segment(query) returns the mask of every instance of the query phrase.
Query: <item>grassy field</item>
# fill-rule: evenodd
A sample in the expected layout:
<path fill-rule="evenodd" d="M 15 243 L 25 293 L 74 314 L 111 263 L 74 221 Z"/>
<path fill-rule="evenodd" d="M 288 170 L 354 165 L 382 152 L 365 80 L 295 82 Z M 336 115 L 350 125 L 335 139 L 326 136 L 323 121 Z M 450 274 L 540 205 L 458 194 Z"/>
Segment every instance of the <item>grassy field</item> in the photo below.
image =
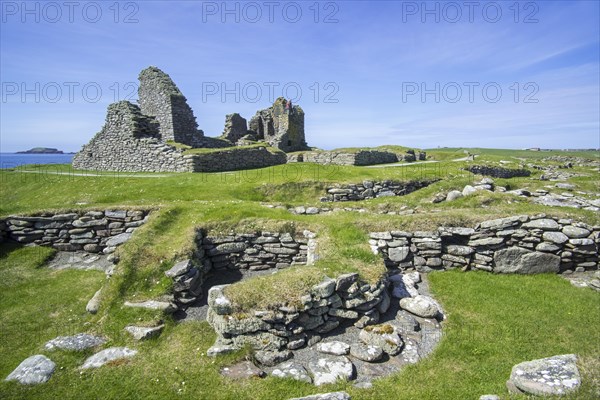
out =
<path fill-rule="evenodd" d="M 442 226 L 472 226 L 482 220 L 510 215 L 543 213 L 600 224 L 600 215 L 590 211 L 566 208 L 547 208 L 510 195 L 484 192 L 449 203 L 431 204 L 432 196 L 482 179 L 461 169 L 468 163 L 450 161 L 464 156 L 464 149 L 434 149 L 428 155 L 443 162 L 405 167 L 371 168 L 291 164 L 257 170 L 209 174 L 125 174 L 72 171 L 69 166 L 26 167 L 0 171 L 0 216 L 83 209 L 154 208 L 150 220 L 119 250 L 121 261 L 114 276 L 106 283 L 100 312 L 93 317 L 85 312 L 86 301 L 105 283 L 104 274 L 92 271 L 50 271 L 42 266 L 53 253 L 48 249 L 2 245 L 0 249 L 0 306 L 1 338 L 0 378 L 9 374 L 25 357 L 42 352 L 44 342 L 56 336 L 81 332 L 97 332 L 110 339 L 106 346 L 128 345 L 141 351 L 129 362 L 81 374 L 78 368 L 88 354 L 56 352 L 48 355 L 61 367 L 47 384 L 26 388 L 13 383 L 0 382 L 0 398 L 138 398 L 283 399 L 338 389 L 348 391 L 354 399 L 473 399 L 484 393 L 496 393 L 508 398 L 504 386 L 512 365 L 525 360 L 565 353 L 578 353 L 585 384 L 574 398 L 593 399 L 598 390 L 600 347 L 600 297 L 591 290 L 575 288 L 558 276 L 501 276 L 484 273 L 445 272 L 430 275 L 431 288 L 449 314 L 441 344 L 430 358 L 397 374 L 377 381 L 371 390 L 355 390 L 350 383 L 317 389 L 299 382 L 269 378 L 234 384 L 219 375 L 219 368 L 249 355 L 246 351 L 212 360 L 204 355 L 214 340 L 214 333 L 207 323 L 176 324 L 167 318 L 165 331 L 158 339 L 136 344 L 122 330 L 131 322 L 152 322 L 166 318 L 159 313 L 122 307 L 124 300 L 153 298 L 170 290 L 170 282 L 162 273 L 192 250 L 191 239 L 197 226 L 213 232 L 267 230 L 285 232 L 311 230 L 319 233 L 322 259 L 314 266 L 289 268 L 276 277 L 263 277 L 237 283 L 233 301 L 241 309 L 270 305 L 284 294 L 290 300 L 322 278 L 356 270 L 367 280 L 376 280 L 384 271 L 383 262 L 368 250 L 367 232 L 387 229 L 424 230 Z M 440 178 L 433 185 L 406 196 L 343 204 L 367 209 L 366 213 L 344 212 L 313 216 L 298 216 L 281 209 L 266 208 L 262 203 L 286 205 L 319 205 L 326 188 L 338 182 L 356 183 L 366 179 L 410 180 Z M 542 163 L 539 156 L 566 155 L 595 159 L 597 153 L 548 153 L 471 149 L 471 153 L 480 154 L 475 163 L 491 163 L 528 156 L 527 162 Z M 580 191 L 600 193 L 597 173 L 587 166 L 571 170 L 584 175 L 571 180 Z M 496 185 L 534 190 L 549 184 L 537 179 L 542 172 L 534 170 L 531 178 L 496 179 Z M 418 211 L 412 215 L 382 215 L 378 213 L 407 208 Z"/>

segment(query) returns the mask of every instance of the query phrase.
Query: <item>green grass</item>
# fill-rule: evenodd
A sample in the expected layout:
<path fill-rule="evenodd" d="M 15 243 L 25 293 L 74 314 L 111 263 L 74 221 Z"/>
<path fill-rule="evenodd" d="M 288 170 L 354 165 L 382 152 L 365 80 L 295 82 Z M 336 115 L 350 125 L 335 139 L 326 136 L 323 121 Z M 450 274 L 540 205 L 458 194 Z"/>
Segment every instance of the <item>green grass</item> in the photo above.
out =
<path fill-rule="evenodd" d="M 317 389 L 308 384 L 271 378 L 235 383 L 220 376 L 218 369 L 246 356 L 245 351 L 215 359 L 206 358 L 205 353 L 214 341 L 214 333 L 207 323 L 168 324 L 160 338 L 135 345 L 121 331 L 136 315 L 124 313 L 115 316 L 114 329 L 108 329 L 84 313 L 85 302 L 103 278 L 101 273 L 86 271 L 51 272 L 40 267 L 48 252 L 40 254 L 36 248 L 15 248 L 3 246 L 0 269 L 11 280 L 3 285 L 0 317 L 3 324 L 2 357 L 0 361 L 0 374 L 6 375 L 27 356 L 40 353 L 50 356 L 59 366 L 51 380 L 44 385 L 24 387 L 14 383 L 0 382 L 0 395 L 3 399 L 22 398 L 50 399 L 61 398 L 126 398 L 153 399 L 186 397 L 220 399 L 283 399 L 334 390 L 346 390 L 356 399 L 461 399 L 476 398 L 483 393 L 497 393 L 508 399 L 504 385 L 512 365 L 525 360 L 566 353 L 579 354 L 584 385 L 574 398 L 591 400 L 600 388 L 591 384 L 598 375 L 598 327 L 600 323 L 598 294 L 588 289 L 577 289 L 557 275 L 507 276 L 476 272 L 462 273 L 456 271 L 429 275 L 431 289 L 443 305 L 448 316 L 441 344 L 429 358 L 394 375 L 375 381 L 374 389 L 360 390 L 353 388 L 351 383 L 342 383 Z M 109 366 L 81 374 L 78 368 L 90 353 L 46 352 L 42 350 L 43 342 L 59 334 L 75 333 L 80 331 L 99 332 L 111 341 L 105 346 L 126 345 L 137 348 L 140 352 L 134 359 L 120 365 Z"/>
<path fill-rule="evenodd" d="M 347 390 L 356 399 L 422 399 L 475 398 L 484 393 L 505 394 L 504 383 L 513 364 L 529 359 L 573 352 L 582 356 L 580 366 L 586 377 L 579 398 L 594 398 L 591 382 L 600 380 L 598 340 L 599 294 L 574 287 L 557 276 L 498 276 L 485 273 L 443 273 L 430 275 L 431 287 L 449 315 L 442 344 L 430 358 L 395 375 L 376 382 L 374 389 L 361 391 L 346 383 L 318 389 L 306 384 L 269 378 L 237 384 L 220 377 L 219 368 L 247 356 L 247 351 L 214 360 L 202 355 L 214 340 L 214 333 L 207 323 L 175 324 L 167 318 L 165 332 L 157 339 L 138 345 L 122 331 L 131 322 L 149 324 L 165 318 L 161 313 L 122 307 L 124 301 L 154 298 L 170 291 L 171 283 L 163 274 L 173 263 L 191 254 L 195 229 L 202 228 L 212 233 L 266 231 L 299 232 L 307 228 L 318 234 L 320 259 L 315 265 L 290 268 L 274 276 L 265 276 L 238 283 L 227 291 L 238 311 L 296 302 L 301 294 L 324 277 L 357 271 L 365 282 L 376 282 L 385 271 L 382 260 L 371 253 L 367 243 L 367 232 L 396 229 L 431 230 L 441 226 L 473 226 L 482 220 L 521 214 L 546 214 L 600 224 L 599 213 L 578 209 L 545 207 L 511 195 L 482 192 L 450 203 L 432 204 L 431 199 L 437 193 L 464 187 L 481 179 L 461 169 L 470 163 L 450 161 L 464 156 L 463 149 L 434 149 L 427 152 L 441 163 L 383 168 L 345 167 L 298 163 L 248 171 L 221 173 L 148 174 L 74 171 L 68 166 L 29 166 L 0 171 L 0 216 L 87 209 L 132 208 L 153 209 L 150 220 L 118 251 L 121 259 L 114 276 L 108 281 L 100 271 L 49 271 L 41 266 L 53 252 L 44 248 L 0 246 L 0 321 L 3 325 L 1 341 L 0 379 L 28 356 L 42 352 L 44 342 L 52 337 L 81 331 L 98 332 L 111 340 L 106 346 L 127 345 L 141 350 L 139 356 L 127 363 L 81 374 L 77 369 L 88 354 L 53 353 L 49 356 L 61 367 L 47 384 L 31 388 L 0 382 L 0 398 L 154 398 L 283 399 L 332 390 Z M 387 179 L 403 181 L 442 178 L 437 183 L 406 196 L 345 203 L 320 203 L 327 187 L 335 184 Z M 514 168 L 524 162 L 513 157 L 529 157 L 525 162 L 546 163 L 541 158 L 556 154 L 594 159 L 596 153 L 561 153 L 468 149 L 482 156 L 476 158 L 477 165 L 514 159 Z M 312 216 L 297 216 L 285 210 L 264 207 L 261 203 L 365 208 L 368 213 L 342 212 Z M 543 188 L 560 193 L 553 182 L 539 181 L 540 172 L 535 170 L 530 178 L 496 179 L 496 185 L 533 190 Z M 588 167 L 577 167 L 568 171 L 584 175 L 570 180 L 579 190 L 600 194 L 597 172 Z M 87 300 L 104 284 L 101 308 L 95 317 L 84 313 Z M 417 210 L 415 215 L 379 215 L 383 212 L 408 210 Z"/>

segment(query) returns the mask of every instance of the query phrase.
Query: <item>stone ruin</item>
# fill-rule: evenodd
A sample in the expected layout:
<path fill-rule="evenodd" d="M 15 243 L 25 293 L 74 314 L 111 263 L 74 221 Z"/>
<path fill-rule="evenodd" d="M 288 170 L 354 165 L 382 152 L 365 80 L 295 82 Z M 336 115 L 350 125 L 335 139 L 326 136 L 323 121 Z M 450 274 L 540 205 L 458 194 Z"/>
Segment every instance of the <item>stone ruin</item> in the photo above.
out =
<path fill-rule="evenodd" d="M 156 119 L 160 136 L 165 141 L 171 141 L 195 147 L 205 147 L 202 139 L 204 135 L 203 131 L 199 130 L 194 114 L 185 97 L 167 74 L 155 67 L 150 67 L 140 72 L 139 78 L 140 83 L 138 92 L 139 98 L 139 103 L 142 113 Z"/>
<path fill-rule="evenodd" d="M 251 118 L 249 123 L 237 113 L 226 115 L 225 129 L 221 138 L 237 144 L 246 144 L 258 141 L 263 141 L 267 143 L 272 147 L 277 148 L 285 152 L 292 152 L 306 150 L 310 149 L 305 141 L 304 122 L 304 112 L 300 106 L 293 106 L 290 110 L 286 109 L 286 99 L 282 97 L 276 99 L 272 106 L 264 110 L 260 110 Z"/>
<path fill-rule="evenodd" d="M 270 108 L 258 111 L 251 120 L 249 130 L 246 120 L 237 113 L 226 116 L 225 131 L 220 138 L 205 137 L 203 131 L 198 129 L 196 118 L 185 97 L 168 75 L 156 67 L 149 67 L 140 72 L 139 79 L 139 105 L 126 101 L 120 101 L 109 105 L 105 125 L 73 158 L 73 167 L 78 169 L 141 172 L 209 172 L 258 168 L 287 163 L 285 152 L 309 149 L 305 142 L 304 123 L 304 112 L 298 105 L 287 111 L 285 98 L 278 98 Z M 214 148 L 216 153 L 197 153 L 185 151 L 198 148 Z M 251 148 L 237 147 L 254 144 Z"/>
<path fill-rule="evenodd" d="M 150 66 L 139 73 L 138 105 L 123 100 L 109 105 L 105 125 L 74 157 L 72 164 L 75 169 L 138 172 L 215 172 L 261 168 L 291 162 L 311 162 L 319 164 L 350 165 L 366 165 L 424 160 L 427 154 L 410 150 L 403 154 L 385 150 L 370 149 L 327 151 L 310 148 L 305 141 L 304 119 L 305 115 L 303 110 L 298 104 L 288 108 L 288 100 L 280 97 L 268 108 L 259 111 L 248 121 L 237 113 L 227 114 L 224 131 L 220 137 L 208 137 L 199 129 L 194 113 L 183 94 L 168 75 L 158 68 Z M 214 151 L 200 152 L 192 151 L 199 148 L 215 149 Z"/>

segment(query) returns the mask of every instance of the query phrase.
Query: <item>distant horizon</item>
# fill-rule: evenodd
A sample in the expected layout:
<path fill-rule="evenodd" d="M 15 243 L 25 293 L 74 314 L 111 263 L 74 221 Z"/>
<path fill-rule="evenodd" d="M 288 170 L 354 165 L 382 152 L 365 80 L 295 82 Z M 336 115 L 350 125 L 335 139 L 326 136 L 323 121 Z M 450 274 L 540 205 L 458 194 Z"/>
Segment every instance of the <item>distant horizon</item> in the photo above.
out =
<path fill-rule="evenodd" d="M 410 148 L 427 151 L 429 150 L 444 149 L 462 149 L 467 150 L 471 149 L 494 150 L 521 150 L 538 149 L 538 147 L 534 146 L 526 148 L 492 147 L 477 147 L 455 146 L 441 146 L 437 147 L 408 147 Z M 66 154 L 75 154 L 81 150 L 72 151 L 68 150 L 62 150 L 61 148 L 52 146 L 34 146 L 24 150 L 10 151 L 0 151 L 0 154 L 17 154 L 20 152 L 27 151 L 38 147 L 49 148 L 53 148 Z M 600 147 L 596 148 L 589 147 L 591 148 L 539 148 L 539 151 L 600 151 Z M 373 148 L 387 145 L 381 145 L 379 146 L 353 146 L 349 148 Z M 26 153 L 29 155 L 54 155 L 51 153 Z M 328 150 L 330 151 L 349 147 L 340 147 L 336 148 L 330 148 L 326 149 L 318 148 L 321 150 Z M 387 144 L 391 146 L 397 146 L 394 144 Z M 396 145 L 399 146 L 406 147 L 408 146 Z M 58 153 L 53 154 L 62 155 Z"/>

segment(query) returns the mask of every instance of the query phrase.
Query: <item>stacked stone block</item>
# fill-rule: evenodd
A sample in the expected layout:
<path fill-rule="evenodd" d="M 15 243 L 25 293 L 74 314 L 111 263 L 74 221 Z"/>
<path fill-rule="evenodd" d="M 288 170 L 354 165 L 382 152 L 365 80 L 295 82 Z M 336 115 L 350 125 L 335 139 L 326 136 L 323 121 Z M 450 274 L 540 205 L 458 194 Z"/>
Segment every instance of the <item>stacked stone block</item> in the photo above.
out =
<path fill-rule="evenodd" d="M 45 246 L 50 246 L 60 251 L 84 251 L 92 253 L 112 253 L 118 245 L 128 240 L 135 229 L 147 221 L 148 211 L 138 210 L 107 210 L 105 211 L 98 211 L 76 212 L 64 214 L 51 214 L 47 213 L 37 216 L 10 216 L 0 222 L 1 236 L 8 240 L 24 244 L 31 244 Z"/>
<path fill-rule="evenodd" d="M 207 319 L 217 333 L 216 343 L 209 351 L 209 355 L 214 355 L 248 345 L 258 350 L 277 352 L 298 349 L 310 343 L 313 337 L 328 333 L 338 327 L 343 320 L 354 321 L 356 326 L 361 328 L 378 322 L 380 314 L 386 312 L 390 305 L 387 277 L 372 285 L 360 281 L 357 274 L 347 274 L 334 279 L 327 279 L 316 285 L 302 297 L 300 304 L 282 304 L 276 309 L 253 311 L 251 315 L 241 315 L 236 313 L 224 292 L 226 285 L 212 287 L 208 297 L 209 309 Z"/>
<path fill-rule="evenodd" d="M 344 201 L 356 201 L 370 199 L 379 197 L 396 196 L 406 195 L 428 186 L 437 180 L 427 180 L 404 182 L 399 182 L 387 180 L 385 181 L 364 181 L 360 184 L 337 185 L 336 187 L 331 187 L 327 189 L 327 196 L 321 199 L 323 201 L 329 201 L 333 202 Z"/>
<path fill-rule="evenodd" d="M 453 268 L 470 268 L 499 273 L 529 273 L 595 270 L 599 267 L 600 226 L 591 226 L 587 224 L 570 220 L 546 217 L 516 216 L 481 222 L 476 228 L 441 228 L 432 232 L 410 232 L 396 231 L 371 233 L 369 242 L 374 252 L 382 254 L 388 267 L 406 270 L 415 268 L 419 271 L 443 270 Z"/>

